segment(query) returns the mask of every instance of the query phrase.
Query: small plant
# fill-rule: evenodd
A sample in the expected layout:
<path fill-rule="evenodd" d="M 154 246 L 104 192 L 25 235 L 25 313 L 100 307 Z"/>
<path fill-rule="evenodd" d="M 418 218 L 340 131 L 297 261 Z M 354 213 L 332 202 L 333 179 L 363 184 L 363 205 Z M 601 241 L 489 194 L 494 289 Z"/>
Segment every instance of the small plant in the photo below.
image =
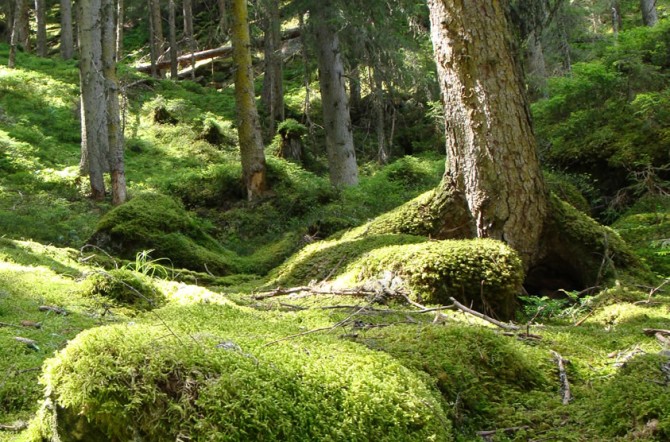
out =
<path fill-rule="evenodd" d="M 171 275 L 173 269 L 170 260 L 167 258 L 152 259 L 150 254 L 155 250 L 152 249 L 148 250 L 144 250 L 136 254 L 135 261 L 127 264 L 122 268 L 140 273 L 148 277 L 152 278 L 156 277 L 166 279 Z M 170 272 L 167 267 L 161 264 L 161 262 L 166 262 L 170 263 Z"/>

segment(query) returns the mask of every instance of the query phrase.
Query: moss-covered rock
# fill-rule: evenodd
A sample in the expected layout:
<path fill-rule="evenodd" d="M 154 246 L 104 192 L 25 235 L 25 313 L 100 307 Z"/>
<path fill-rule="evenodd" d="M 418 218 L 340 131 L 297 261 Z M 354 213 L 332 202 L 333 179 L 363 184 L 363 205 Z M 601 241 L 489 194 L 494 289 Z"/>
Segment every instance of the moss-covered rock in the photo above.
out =
<path fill-rule="evenodd" d="M 235 254 L 219 245 L 211 236 L 207 234 L 179 203 L 170 197 L 155 193 L 143 193 L 136 196 L 126 203 L 113 209 L 102 218 L 89 242 L 127 259 L 133 259 L 136 254 L 144 250 L 152 249 L 156 257 L 168 257 L 173 266 L 189 268 L 200 271 L 208 271 L 218 274 L 240 273 L 240 265 Z"/>
<path fill-rule="evenodd" d="M 164 296 L 153 283 L 151 279 L 140 273 L 124 269 L 115 269 L 107 272 L 103 271 L 94 272 L 89 275 L 83 285 L 82 292 L 83 296 L 99 297 L 103 297 L 112 304 L 116 304 L 129 307 L 140 310 L 151 310 L 164 304 L 166 300 Z"/>
<path fill-rule="evenodd" d="M 264 316 L 226 305 L 208 305 L 164 311 L 163 317 L 176 335 L 166 337 L 166 328 L 144 324 L 108 326 L 84 332 L 46 364 L 43 381 L 49 394 L 49 408 L 42 417 L 42 434 L 58 432 L 62 441 L 119 440 L 173 440 L 179 437 L 197 441 L 304 440 L 361 441 L 448 441 L 452 439 L 450 426 L 436 391 L 425 384 L 425 379 L 383 353 L 327 335 L 311 336 L 270 344 L 279 337 L 298 330 L 297 324 L 268 315 Z M 197 317 L 198 332 L 191 331 Z"/>

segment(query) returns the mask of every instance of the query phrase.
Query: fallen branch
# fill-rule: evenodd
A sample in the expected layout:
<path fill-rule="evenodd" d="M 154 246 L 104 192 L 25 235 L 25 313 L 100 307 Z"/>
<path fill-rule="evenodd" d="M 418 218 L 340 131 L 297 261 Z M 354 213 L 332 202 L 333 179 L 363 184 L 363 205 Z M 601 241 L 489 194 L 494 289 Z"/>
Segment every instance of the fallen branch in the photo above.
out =
<path fill-rule="evenodd" d="M 666 336 L 670 336 L 670 330 L 662 329 L 654 329 L 646 328 L 644 329 L 643 330 L 644 334 L 648 335 L 649 336 L 655 336 L 656 334 L 660 334 Z"/>
<path fill-rule="evenodd" d="M 23 328 L 19 326 L 14 324 L 2 322 L 0 322 L 0 327 L 6 327 Z"/>
<path fill-rule="evenodd" d="M 481 437 L 486 441 L 493 440 L 490 438 L 498 433 L 516 432 L 522 430 L 526 430 L 530 428 L 529 426 L 516 426 L 518 427 L 501 428 L 501 429 L 481 431 L 477 431 L 476 434 Z"/>
<path fill-rule="evenodd" d="M 34 349 L 32 350 L 38 351 L 40 350 L 37 344 L 37 342 L 31 339 L 22 337 L 14 337 L 14 341 L 15 340 L 24 344 L 29 348 Z"/>
<path fill-rule="evenodd" d="M 562 397 L 563 395 L 562 401 L 563 405 L 567 405 L 572 399 L 569 382 L 566 371 L 565 364 L 570 362 L 563 358 L 560 354 L 553 350 L 550 350 L 553 356 L 557 363 L 559 371 L 559 375 L 561 383 Z"/>
<path fill-rule="evenodd" d="M 262 300 L 271 298 L 305 292 L 315 295 L 331 295 L 354 296 L 373 296 L 377 294 L 376 292 L 367 290 L 359 289 L 328 290 L 307 286 L 303 286 L 299 287 L 295 287 L 286 289 L 280 288 L 271 291 L 258 293 L 252 296 L 252 299 L 257 300 Z"/>
<path fill-rule="evenodd" d="M 455 298 L 451 297 L 450 299 L 454 304 L 455 307 L 464 312 L 484 320 L 506 330 L 519 330 L 520 327 L 513 324 L 507 324 L 492 318 L 484 314 L 471 309 L 458 302 Z"/>
<path fill-rule="evenodd" d="M 41 311 L 48 311 L 56 313 L 64 316 L 68 314 L 67 311 L 59 307 L 46 305 L 43 305 L 39 307 L 40 312 Z"/>
<path fill-rule="evenodd" d="M 23 430 L 27 428 L 28 424 L 25 422 L 21 421 L 17 421 L 12 425 L 0 424 L 0 431 L 5 431 L 18 432 Z"/>

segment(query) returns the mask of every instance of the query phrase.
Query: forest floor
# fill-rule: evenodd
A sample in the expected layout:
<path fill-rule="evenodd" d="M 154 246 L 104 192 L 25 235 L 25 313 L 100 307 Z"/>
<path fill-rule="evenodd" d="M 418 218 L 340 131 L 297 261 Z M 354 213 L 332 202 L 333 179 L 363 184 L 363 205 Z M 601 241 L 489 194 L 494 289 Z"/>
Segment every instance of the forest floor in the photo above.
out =
<path fill-rule="evenodd" d="M 79 141 L 77 76 L 74 64 L 35 59 L 19 53 L 18 65 L 30 68 L 0 71 L 0 440 L 35 440 L 44 427 L 45 387 L 76 382 L 63 376 L 84 368 L 74 366 L 69 353 L 82 351 L 81 361 L 94 361 L 106 352 L 100 341 L 118 339 L 118 368 L 134 373 L 137 354 L 149 351 L 159 364 L 177 357 L 184 373 L 215 371 L 232 363 L 213 354 L 210 347 L 239 349 L 241 361 L 269 361 L 273 373 L 289 384 L 299 378 L 354 395 L 348 411 L 366 416 L 355 404 L 368 403 L 383 423 L 408 420 L 406 434 L 381 433 L 380 440 L 417 440 L 409 432 L 432 427 L 415 416 L 423 405 L 397 416 L 377 404 L 397 399 L 406 405 L 407 396 L 396 376 L 399 372 L 411 386 L 426 393 L 416 401 L 432 401 L 451 427 L 436 435 L 437 440 L 559 440 L 563 441 L 666 440 L 670 437 L 670 319 L 669 272 L 670 202 L 667 197 L 648 198 L 619 218 L 613 225 L 651 265 L 658 277 L 654 282 L 619 281 L 587 291 L 522 297 L 516 323 L 520 329 L 505 329 L 458 310 L 411 304 L 402 296 L 373 296 L 371 292 L 343 293 L 328 288 L 329 268 L 321 285 L 292 293 L 273 292 L 266 274 L 303 246 L 362 224 L 437 185 L 445 163 L 437 152 L 403 158 L 388 166 L 364 165 L 361 186 L 337 194 L 322 176 L 277 159 L 269 160 L 275 196 L 252 206 L 242 200 L 231 90 L 212 91 L 191 83 L 154 82 L 128 74 L 126 133 L 128 181 L 131 195 L 155 193 L 174 197 L 187 211 L 192 227 L 231 253 L 240 271 L 222 278 L 211 275 L 208 268 L 184 270 L 150 253 L 112 256 L 85 244 L 111 206 L 86 199 L 86 185 L 78 176 Z M 146 362 L 145 386 L 128 394 L 128 405 L 162 395 L 160 375 L 167 372 Z M 167 422 L 180 422 L 176 407 L 227 410 L 231 419 L 243 419 L 225 405 L 179 399 L 165 409 Z M 72 403 L 89 400 L 74 392 L 118 376 L 101 362 L 97 370 L 106 380 L 86 371 L 80 372 L 82 385 L 69 392 Z M 123 279 L 124 270 L 143 282 L 121 297 L 111 300 L 101 286 Z M 251 392 L 248 400 L 260 410 L 267 406 L 251 382 L 234 384 Z M 357 423 L 363 435 L 339 440 L 363 440 L 373 434 L 374 418 Z M 148 410 L 121 412 L 114 426 L 141 416 L 155 419 Z M 173 125 L 155 121 L 158 108 L 165 108 L 176 120 Z M 299 113 L 301 94 L 287 87 L 288 102 Z M 260 431 L 265 422 L 260 411 L 246 432 Z M 299 375 L 280 377 L 291 372 L 293 359 L 304 365 Z M 280 386 L 275 401 L 291 410 Z M 205 137 L 213 127 L 218 135 L 215 143 Z M 312 394 L 296 384 L 291 394 Z M 307 416 L 315 412 L 307 407 L 294 413 Z M 305 358 L 310 351 L 318 359 L 320 366 Z M 349 388 L 360 380 L 362 394 Z M 312 397 L 330 404 L 330 395 Z M 6 56 L 6 46 L 0 46 L 0 58 Z M 212 431 L 194 425 L 191 431 Z"/>

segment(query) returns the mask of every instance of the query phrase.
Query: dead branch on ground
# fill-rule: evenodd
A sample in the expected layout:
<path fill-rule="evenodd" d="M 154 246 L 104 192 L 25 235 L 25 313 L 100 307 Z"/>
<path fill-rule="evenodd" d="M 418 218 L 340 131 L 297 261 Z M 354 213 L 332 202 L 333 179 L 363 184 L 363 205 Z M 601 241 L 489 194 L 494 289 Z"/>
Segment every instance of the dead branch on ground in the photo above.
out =
<path fill-rule="evenodd" d="M 561 383 L 562 400 L 563 405 L 567 405 L 572 399 L 570 387 L 565 366 L 569 361 L 563 358 L 560 354 L 553 350 L 550 350 L 558 366 L 559 371 L 559 375 Z"/>

